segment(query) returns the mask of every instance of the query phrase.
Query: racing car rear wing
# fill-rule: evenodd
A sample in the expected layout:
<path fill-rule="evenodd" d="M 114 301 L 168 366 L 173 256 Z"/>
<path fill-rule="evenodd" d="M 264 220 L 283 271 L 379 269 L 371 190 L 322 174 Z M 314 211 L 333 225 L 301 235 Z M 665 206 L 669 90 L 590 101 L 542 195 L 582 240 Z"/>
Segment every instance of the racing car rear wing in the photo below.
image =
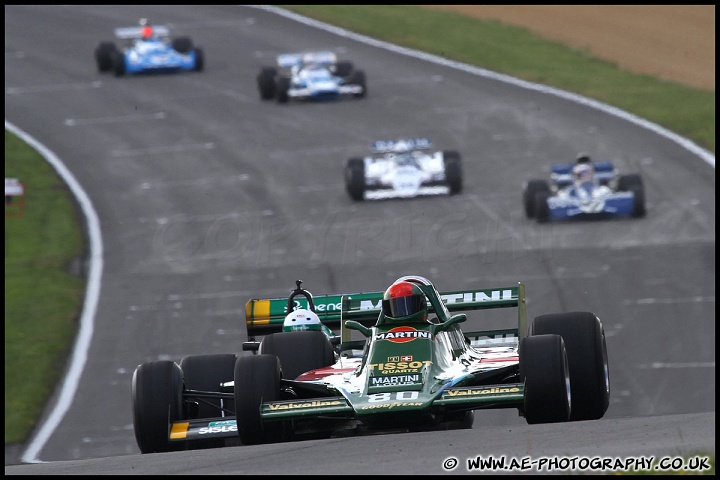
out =
<path fill-rule="evenodd" d="M 395 140 L 378 140 L 372 143 L 372 149 L 373 153 L 383 153 L 394 152 L 399 153 L 414 150 L 428 149 L 432 147 L 432 143 L 430 139 L 422 137 L 420 138 L 410 138 Z"/>
<path fill-rule="evenodd" d="M 277 65 L 282 68 L 289 68 L 295 66 L 299 66 L 311 64 L 316 64 L 331 65 L 337 63 L 337 57 L 332 51 L 318 51 L 316 52 L 294 53 L 284 53 L 277 56 Z"/>
<path fill-rule="evenodd" d="M 366 326 L 371 326 L 375 324 L 381 311 L 381 303 L 384 292 L 365 292 L 367 293 L 316 295 L 312 297 L 315 312 L 323 323 L 331 328 L 339 328 L 345 320 L 355 320 Z M 441 292 L 440 296 L 449 312 L 456 312 L 485 309 L 518 307 L 518 337 L 526 336 L 526 317 L 524 285 L 519 282 L 517 286 L 500 288 Z M 246 321 L 248 340 L 254 340 L 255 335 L 264 335 L 282 330 L 282 325 L 288 309 L 288 297 L 268 299 L 251 299 L 246 304 Z M 308 308 L 308 299 L 298 296 L 293 303 L 299 308 Z M 434 313 L 434 308 L 429 303 L 428 308 L 429 313 Z"/>
<path fill-rule="evenodd" d="M 133 39 L 138 39 L 142 38 L 142 27 L 125 27 L 121 28 L 116 28 L 114 32 L 116 37 L 117 38 L 122 40 Z M 170 35 L 168 27 L 163 26 L 152 26 L 153 36 L 158 37 L 167 37 Z"/>

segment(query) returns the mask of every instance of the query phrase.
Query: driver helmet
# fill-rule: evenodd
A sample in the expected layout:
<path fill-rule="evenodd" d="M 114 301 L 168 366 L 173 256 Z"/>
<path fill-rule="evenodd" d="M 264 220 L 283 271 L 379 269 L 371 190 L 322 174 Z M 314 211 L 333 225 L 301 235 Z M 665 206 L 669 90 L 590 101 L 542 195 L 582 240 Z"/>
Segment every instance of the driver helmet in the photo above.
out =
<path fill-rule="evenodd" d="M 395 321 L 418 322 L 427 320 L 427 301 L 425 295 L 418 285 L 405 281 L 401 281 L 390 286 L 383 295 L 382 304 L 382 311 L 384 315 L 388 320 Z"/>
<path fill-rule="evenodd" d="M 594 175 L 592 166 L 586 163 L 579 163 L 573 167 L 573 175 L 576 181 L 580 183 L 589 182 L 593 180 Z"/>
<path fill-rule="evenodd" d="M 577 155 L 576 160 L 576 164 L 587 163 L 591 163 L 591 159 L 588 153 L 582 152 Z"/>
<path fill-rule="evenodd" d="M 139 23 L 141 27 L 141 36 L 143 40 L 147 40 L 153 37 L 153 29 L 146 18 L 141 18 L 139 22 Z"/>
<path fill-rule="evenodd" d="M 284 332 L 299 331 L 305 331 L 309 330 L 314 331 L 323 331 L 321 322 L 318 316 L 312 311 L 305 309 L 296 309 L 286 315 L 282 329 Z"/>

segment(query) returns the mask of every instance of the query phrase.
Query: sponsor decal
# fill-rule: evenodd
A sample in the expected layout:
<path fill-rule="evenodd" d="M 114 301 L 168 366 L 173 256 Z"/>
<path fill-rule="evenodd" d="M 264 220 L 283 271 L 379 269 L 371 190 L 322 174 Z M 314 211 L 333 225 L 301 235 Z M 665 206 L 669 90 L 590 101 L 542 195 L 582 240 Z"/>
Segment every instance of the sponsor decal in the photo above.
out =
<path fill-rule="evenodd" d="M 502 289 L 504 290 L 481 291 L 450 294 L 444 294 L 439 297 L 447 304 L 489 301 L 511 301 L 517 299 L 513 295 L 513 290 L 509 289 Z M 378 299 L 375 303 L 371 300 L 360 300 L 359 310 L 373 310 L 377 311 L 381 310 L 382 299 Z"/>
<path fill-rule="evenodd" d="M 200 428 L 197 433 L 200 435 L 219 433 L 230 432 L 237 432 L 237 426 L 235 421 L 224 421 L 222 422 L 211 422 L 208 427 Z"/>
<path fill-rule="evenodd" d="M 413 374 L 411 375 L 399 375 L 389 376 L 371 377 L 371 386 L 403 385 L 406 384 L 420 383 L 420 374 Z"/>
<path fill-rule="evenodd" d="M 486 292 L 468 292 L 462 293 L 441 295 L 442 300 L 447 304 L 474 302 L 492 301 L 509 300 L 514 300 L 512 290 L 508 289 L 503 290 L 497 290 L 491 291 L 489 296 Z"/>
<path fill-rule="evenodd" d="M 383 374 L 413 373 L 419 372 L 422 367 L 432 365 L 432 361 L 427 360 L 425 361 L 397 362 L 393 362 L 370 364 L 368 366 L 371 373 L 376 370 Z"/>
<path fill-rule="evenodd" d="M 403 407 L 414 406 L 419 407 L 424 404 L 421 402 L 413 402 L 407 400 L 417 400 L 419 395 L 418 392 L 388 392 L 382 393 L 368 395 L 368 402 L 372 403 L 377 402 L 393 402 L 391 403 L 383 403 L 375 405 L 368 405 L 361 407 L 361 410 L 380 409 L 391 409 L 397 407 Z"/>
<path fill-rule="evenodd" d="M 407 362 L 411 362 L 413 358 L 411 355 L 407 355 L 403 356 L 394 356 L 388 357 L 388 362 L 401 362 L 399 361 Z"/>
<path fill-rule="evenodd" d="M 344 402 L 337 400 L 333 400 L 329 401 L 317 401 L 299 402 L 283 404 L 267 404 L 271 411 L 280 410 L 286 410 L 308 408 L 318 407 L 335 406 L 339 406 L 344 405 Z"/>
<path fill-rule="evenodd" d="M 224 421 L 214 421 L 209 423 L 210 428 L 211 427 L 218 426 L 223 426 L 236 425 L 236 420 L 228 420 Z"/>
<path fill-rule="evenodd" d="M 359 309 L 362 310 L 380 310 L 381 308 L 382 299 L 379 299 L 375 305 L 372 301 L 373 300 L 361 300 Z"/>
<path fill-rule="evenodd" d="M 458 396 L 479 395 L 492 395 L 499 394 L 520 393 L 521 389 L 517 387 L 492 387 L 487 389 L 473 389 L 471 388 L 459 390 L 449 390 L 446 392 L 449 396 L 454 397 Z"/>
<path fill-rule="evenodd" d="M 322 299 L 318 300 L 315 300 L 314 306 L 316 312 L 327 312 L 340 311 L 342 307 L 341 302 L 335 303 L 321 303 Z M 307 300 L 301 301 L 295 299 L 293 300 L 294 308 L 301 308 L 305 309 L 309 308 Z M 287 306 L 282 310 L 287 313 Z"/>
<path fill-rule="evenodd" d="M 411 407 L 409 406 L 419 407 L 424 404 L 421 402 L 399 402 L 395 403 L 389 404 L 369 405 L 361 407 L 361 410 L 382 409 L 391 409 L 395 407 Z"/>
<path fill-rule="evenodd" d="M 432 338 L 432 333 L 425 331 L 421 331 L 409 326 L 401 326 L 399 327 L 395 327 L 386 332 L 374 335 L 376 340 L 387 340 L 396 343 L 404 343 L 412 341 L 419 338 L 431 340 Z"/>

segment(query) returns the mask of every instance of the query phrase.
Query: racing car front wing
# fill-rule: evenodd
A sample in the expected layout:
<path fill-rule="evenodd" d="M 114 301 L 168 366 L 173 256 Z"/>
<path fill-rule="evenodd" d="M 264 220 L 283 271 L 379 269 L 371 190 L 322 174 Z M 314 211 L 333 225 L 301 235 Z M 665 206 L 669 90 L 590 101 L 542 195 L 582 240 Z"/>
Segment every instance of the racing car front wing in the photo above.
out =
<path fill-rule="evenodd" d="M 517 408 L 524 403 L 524 383 L 512 383 L 471 387 L 455 387 L 445 389 L 436 399 L 429 403 L 431 410 L 437 407 L 445 409 L 458 410 L 493 408 Z M 336 396 L 301 400 L 277 401 L 263 403 L 260 408 L 263 421 L 272 421 L 304 418 L 335 417 L 339 420 L 357 416 L 355 410 L 345 398 Z M 238 437 L 236 418 L 230 417 L 218 417 L 175 422 L 170 425 L 169 438 L 170 442 L 180 442 Z M 425 402 L 409 402 L 403 398 L 402 392 L 395 392 L 389 398 L 370 396 L 365 397 L 361 403 L 372 414 L 380 414 L 392 411 L 408 411 L 420 404 L 429 405 Z M 384 399 L 368 409 L 368 398 Z"/>

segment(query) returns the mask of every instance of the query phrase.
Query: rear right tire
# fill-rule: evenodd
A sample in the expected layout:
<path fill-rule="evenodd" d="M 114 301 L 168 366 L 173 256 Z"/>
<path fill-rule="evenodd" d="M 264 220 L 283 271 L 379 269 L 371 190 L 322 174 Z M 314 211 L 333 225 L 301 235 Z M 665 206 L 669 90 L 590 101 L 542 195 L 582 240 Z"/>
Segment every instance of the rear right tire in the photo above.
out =
<path fill-rule="evenodd" d="M 172 40 L 172 48 L 179 53 L 183 54 L 187 54 L 193 50 L 193 43 L 191 39 L 187 37 L 179 37 Z"/>
<path fill-rule="evenodd" d="M 195 355 L 184 357 L 179 365 L 183 373 L 185 388 L 189 389 L 216 392 L 221 392 L 221 383 L 233 381 L 236 358 L 236 354 L 209 354 L 207 355 Z M 219 417 L 228 415 L 233 411 L 234 405 L 227 405 L 227 401 L 220 399 L 213 399 L 207 398 L 197 402 L 197 418 L 204 418 Z"/>

